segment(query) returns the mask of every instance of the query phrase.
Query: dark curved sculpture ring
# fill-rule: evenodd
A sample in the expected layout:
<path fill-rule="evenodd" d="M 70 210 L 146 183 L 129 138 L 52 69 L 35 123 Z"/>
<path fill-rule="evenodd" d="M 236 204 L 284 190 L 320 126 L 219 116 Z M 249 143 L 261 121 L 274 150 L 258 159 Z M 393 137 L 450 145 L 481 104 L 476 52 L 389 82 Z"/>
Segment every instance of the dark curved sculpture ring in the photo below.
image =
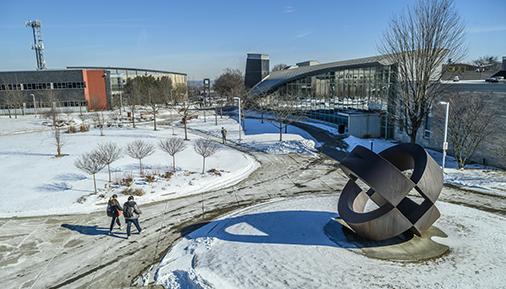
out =
<path fill-rule="evenodd" d="M 340 167 L 350 178 L 343 190 L 338 203 L 338 211 L 340 216 L 353 231 L 362 236 L 374 240 L 385 240 L 399 235 L 409 230 L 418 235 L 427 229 L 439 218 L 440 214 L 434 204 L 439 196 L 443 185 L 443 175 L 440 167 L 422 147 L 416 144 L 405 143 L 391 147 L 377 154 L 362 146 L 355 147 L 348 156 L 341 161 Z M 416 202 L 407 196 L 414 189 L 422 198 L 423 202 Z M 369 199 L 379 207 L 371 211 L 366 211 L 366 205 Z M 369 187 L 364 191 L 357 183 L 358 179 Z"/>

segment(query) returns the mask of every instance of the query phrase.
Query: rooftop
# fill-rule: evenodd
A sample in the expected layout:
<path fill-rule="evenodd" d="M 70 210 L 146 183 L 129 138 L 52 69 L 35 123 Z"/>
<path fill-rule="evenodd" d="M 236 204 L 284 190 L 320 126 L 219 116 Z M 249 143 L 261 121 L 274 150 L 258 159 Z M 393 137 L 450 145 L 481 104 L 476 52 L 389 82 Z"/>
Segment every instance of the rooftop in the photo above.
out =
<path fill-rule="evenodd" d="M 334 62 L 296 67 L 272 72 L 259 83 L 252 88 L 251 92 L 256 95 L 267 93 L 289 81 L 302 77 L 315 75 L 334 70 L 337 68 L 355 68 L 367 66 L 382 65 L 390 65 L 385 57 L 381 56 L 373 56 L 371 57 L 361 58 Z"/>

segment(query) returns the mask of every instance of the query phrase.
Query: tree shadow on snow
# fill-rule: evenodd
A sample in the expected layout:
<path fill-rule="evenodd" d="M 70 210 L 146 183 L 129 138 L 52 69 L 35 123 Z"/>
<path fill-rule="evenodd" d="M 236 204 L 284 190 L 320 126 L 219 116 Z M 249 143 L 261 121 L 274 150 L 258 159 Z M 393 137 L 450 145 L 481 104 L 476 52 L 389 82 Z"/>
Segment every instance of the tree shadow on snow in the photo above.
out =
<path fill-rule="evenodd" d="M 54 155 L 55 154 L 39 153 L 30 152 L 16 151 L 0 151 L 0 155 L 5 155 L 9 156 L 10 155 L 15 156 L 13 155 L 24 156 L 46 156 L 53 157 Z"/>
<path fill-rule="evenodd" d="M 265 212 L 232 217 L 219 220 L 191 225 L 182 229 L 180 233 L 188 239 L 196 239 L 202 237 L 211 237 L 227 241 L 249 243 L 278 244 L 339 247 L 344 248 L 350 248 L 378 246 L 385 246 L 403 242 L 405 238 L 395 238 L 383 241 L 369 241 L 359 237 L 334 220 L 339 215 L 336 213 L 321 211 L 276 211 L 274 212 Z"/>
<path fill-rule="evenodd" d="M 69 224 L 62 224 L 61 227 L 77 232 L 84 235 L 96 236 L 103 235 L 109 235 L 109 236 L 119 238 L 126 238 L 118 235 L 124 235 L 127 233 L 119 232 L 114 232 L 110 235 L 109 233 L 109 228 L 104 227 L 100 227 L 96 225 L 92 226 L 79 225 Z"/>

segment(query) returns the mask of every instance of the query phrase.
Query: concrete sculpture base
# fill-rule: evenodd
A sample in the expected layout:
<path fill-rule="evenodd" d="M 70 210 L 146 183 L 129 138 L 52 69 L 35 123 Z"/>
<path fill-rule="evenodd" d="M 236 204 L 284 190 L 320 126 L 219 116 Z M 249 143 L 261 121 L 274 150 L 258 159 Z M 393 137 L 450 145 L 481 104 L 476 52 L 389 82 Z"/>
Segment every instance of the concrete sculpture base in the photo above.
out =
<path fill-rule="evenodd" d="M 436 227 L 432 226 L 426 230 L 419 236 L 413 233 L 407 232 L 396 237 L 380 241 L 375 241 L 359 236 L 339 217 L 328 222 L 324 228 L 325 234 L 335 243 L 341 247 L 346 248 L 354 252 L 371 258 L 394 261 L 411 262 L 416 262 L 433 259 L 446 255 L 449 251 L 449 247 L 445 245 L 435 242 L 431 237 L 439 237 L 444 238 L 448 236 L 445 233 Z"/>

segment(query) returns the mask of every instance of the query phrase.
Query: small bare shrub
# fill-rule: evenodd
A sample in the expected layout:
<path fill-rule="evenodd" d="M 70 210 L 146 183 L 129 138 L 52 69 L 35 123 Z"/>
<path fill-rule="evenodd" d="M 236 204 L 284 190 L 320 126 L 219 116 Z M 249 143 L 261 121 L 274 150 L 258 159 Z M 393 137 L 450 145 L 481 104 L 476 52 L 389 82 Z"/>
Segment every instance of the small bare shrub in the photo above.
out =
<path fill-rule="evenodd" d="M 166 180 L 170 180 L 174 174 L 174 172 L 168 171 L 169 172 L 164 172 L 166 173 L 159 175 L 162 177 L 166 179 Z"/>
<path fill-rule="evenodd" d="M 213 168 L 213 169 L 208 170 L 207 172 L 212 175 L 219 176 L 221 176 L 222 175 L 220 171 L 216 169 Z"/>
<path fill-rule="evenodd" d="M 80 132 L 85 132 L 89 131 L 89 125 L 85 124 L 86 123 L 81 123 L 79 128 Z"/>
<path fill-rule="evenodd" d="M 132 196 L 143 196 L 145 193 L 143 189 L 141 188 L 137 188 L 127 187 L 129 188 L 125 188 L 122 192 L 122 194 Z"/>
<path fill-rule="evenodd" d="M 120 180 L 119 184 L 125 186 L 131 186 L 133 183 L 133 178 L 131 174 L 126 174 L 126 176 L 125 174 L 121 180 Z"/>
<path fill-rule="evenodd" d="M 78 198 L 77 201 L 78 203 L 82 204 L 86 202 L 87 198 L 84 196 L 82 196 Z"/>
<path fill-rule="evenodd" d="M 68 128 L 67 133 L 75 133 L 77 132 L 77 128 L 73 125 L 70 125 Z"/>
<path fill-rule="evenodd" d="M 152 174 L 148 174 L 150 173 L 146 174 L 145 175 L 145 180 L 150 183 L 151 183 L 156 181 L 156 175 Z"/>

